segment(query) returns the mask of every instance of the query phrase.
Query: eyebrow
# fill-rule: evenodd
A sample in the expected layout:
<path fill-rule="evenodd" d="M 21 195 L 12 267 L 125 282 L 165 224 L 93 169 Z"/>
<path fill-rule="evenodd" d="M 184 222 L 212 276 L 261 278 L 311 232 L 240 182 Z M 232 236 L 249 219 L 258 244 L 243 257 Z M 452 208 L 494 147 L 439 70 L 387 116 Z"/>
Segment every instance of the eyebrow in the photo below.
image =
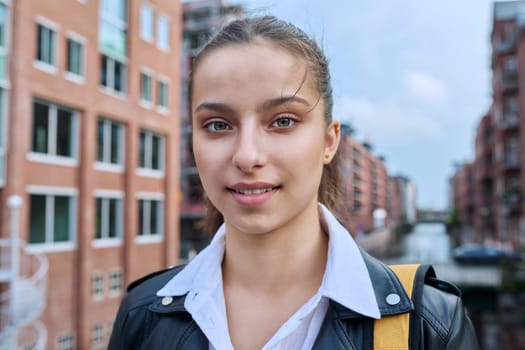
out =
<path fill-rule="evenodd" d="M 290 95 L 292 96 L 283 96 L 265 101 L 259 109 L 263 111 L 266 110 L 280 106 L 284 104 L 286 104 L 296 102 L 302 104 L 308 107 L 310 107 L 310 103 L 305 99 L 295 95 Z"/>
<path fill-rule="evenodd" d="M 258 109 L 260 111 L 264 111 L 286 104 L 296 102 L 304 105 L 310 108 L 310 103 L 305 99 L 295 95 L 289 96 L 283 96 L 265 101 Z M 233 109 L 227 105 L 223 103 L 207 102 L 203 102 L 196 107 L 195 112 L 202 110 L 208 110 L 225 113 L 231 114 L 235 113 Z"/>
<path fill-rule="evenodd" d="M 197 112 L 204 109 L 214 111 L 226 113 L 233 113 L 234 111 L 233 109 L 225 104 L 221 103 L 207 102 L 203 102 L 196 107 L 195 112 Z"/>

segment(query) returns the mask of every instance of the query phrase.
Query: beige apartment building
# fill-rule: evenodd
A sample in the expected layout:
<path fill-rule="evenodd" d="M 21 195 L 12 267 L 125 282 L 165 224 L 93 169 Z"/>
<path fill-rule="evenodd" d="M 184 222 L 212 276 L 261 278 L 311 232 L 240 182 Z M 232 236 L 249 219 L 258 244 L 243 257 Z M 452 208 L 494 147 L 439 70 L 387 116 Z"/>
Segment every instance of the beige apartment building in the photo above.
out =
<path fill-rule="evenodd" d="M 44 336 L 46 349 L 104 349 L 126 284 L 140 276 L 179 262 L 179 149 L 181 7 L 178 1 L 143 0 L 0 0 L 0 242 L 0 296 L 12 296 L 0 300 L 0 348 L 9 341 L 28 348 L 38 345 Z M 9 210 L 6 204 L 12 194 L 23 199 L 18 214 L 18 235 L 26 244 L 20 254 L 21 262 L 34 256 L 43 257 L 47 262 L 46 285 L 31 290 L 30 279 L 22 275 L 16 282 L 6 271 L 9 267 Z M 35 294 L 42 295 L 42 312 L 32 315 L 35 320 L 22 319 L 24 315 L 9 313 L 10 305 L 23 305 L 30 310 Z M 31 336 L 21 331 L 22 324 L 35 324 L 41 320 Z M 25 285 L 27 294 L 8 293 Z M 18 323 L 20 332 L 13 336 Z"/>

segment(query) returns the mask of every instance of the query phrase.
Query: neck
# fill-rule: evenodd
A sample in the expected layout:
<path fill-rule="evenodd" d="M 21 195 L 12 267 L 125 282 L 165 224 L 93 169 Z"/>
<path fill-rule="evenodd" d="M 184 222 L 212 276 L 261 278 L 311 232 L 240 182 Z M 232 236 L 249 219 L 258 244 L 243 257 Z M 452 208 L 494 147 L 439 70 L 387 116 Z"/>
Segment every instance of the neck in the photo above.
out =
<path fill-rule="evenodd" d="M 266 290 L 272 293 L 290 291 L 294 289 L 293 287 L 306 288 L 316 291 L 320 285 L 325 271 L 328 247 L 328 237 L 322 230 L 317 206 L 313 206 L 313 210 L 309 210 L 277 230 L 262 234 L 251 234 L 239 232 L 232 227 L 226 226 L 226 246 L 223 264 L 223 277 L 225 285 L 232 285 L 262 292 Z"/>

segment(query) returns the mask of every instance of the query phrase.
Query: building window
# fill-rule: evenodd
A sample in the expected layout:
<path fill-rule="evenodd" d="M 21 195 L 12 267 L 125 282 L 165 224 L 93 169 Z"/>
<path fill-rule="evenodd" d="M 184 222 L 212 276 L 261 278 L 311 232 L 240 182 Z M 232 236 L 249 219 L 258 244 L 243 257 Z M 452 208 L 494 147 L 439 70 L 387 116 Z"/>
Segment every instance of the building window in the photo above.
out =
<path fill-rule="evenodd" d="M 100 323 L 96 323 L 93 327 L 91 331 L 91 337 L 92 349 L 102 349 L 108 344 L 105 344 L 104 329 L 103 325 Z"/>
<path fill-rule="evenodd" d="M 161 15 L 158 16 L 157 25 L 157 46 L 161 49 L 166 51 L 170 48 L 169 41 L 169 21 L 168 17 Z"/>
<path fill-rule="evenodd" d="M 109 293 L 114 296 L 120 295 L 122 293 L 123 287 L 123 277 L 122 270 L 118 269 L 109 272 Z"/>
<path fill-rule="evenodd" d="M 33 106 L 33 117 L 32 152 L 54 156 L 72 158 L 76 158 L 76 112 L 70 109 L 51 103 L 40 101 L 34 101 Z"/>
<path fill-rule="evenodd" d="M 67 37 L 67 72 L 80 77 L 84 75 L 83 69 L 84 65 L 84 47 L 82 42 L 71 37 Z"/>
<path fill-rule="evenodd" d="M 140 79 L 141 93 L 140 91 L 141 100 L 149 105 L 152 101 L 152 79 L 150 74 L 143 72 L 140 75 Z"/>
<path fill-rule="evenodd" d="M 122 62 L 103 54 L 101 56 L 101 79 L 100 84 L 108 90 L 123 94 L 127 91 L 125 89 L 126 83 L 126 79 L 127 69 L 126 65 Z"/>
<path fill-rule="evenodd" d="M 8 22 L 9 14 L 7 5 L 0 1 L 0 81 L 7 81 L 7 58 L 8 42 L 7 44 L 8 38 Z"/>
<path fill-rule="evenodd" d="M 69 332 L 58 336 L 57 341 L 57 350 L 75 350 L 75 336 L 73 332 Z"/>
<path fill-rule="evenodd" d="M 158 96 L 157 100 L 158 102 L 158 106 L 162 108 L 168 108 L 168 83 L 164 81 L 160 80 L 158 83 L 158 87 L 157 92 L 158 90 Z"/>
<path fill-rule="evenodd" d="M 122 202 L 120 198 L 98 197 L 96 200 L 96 226 L 95 239 L 99 240 L 116 239 L 121 237 Z"/>
<path fill-rule="evenodd" d="M 103 118 L 99 118 L 98 121 L 97 144 L 97 162 L 115 165 L 123 165 L 124 151 L 124 126 L 117 122 Z"/>
<path fill-rule="evenodd" d="M 140 32 L 141 38 L 147 41 L 153 41 L 153 19 L 154 15 L 153 12 L 153 8 L 148 4 L 144 3 L 141 5 L 140 16 Z"/>
<path fill-rule="evenodd" d="M 94 272 L 92 276 L 91 283 L 91 295 L 94 300 L 99 300 L 103 299 L 104 293 L 104 274 L 100 272 Z"/>
<path fill-rule="evenodd" d="M 101 53 L 101 64 L 100 85 L 111 91 L 121 93 L 125 93 L 126 80 L 125 77 L 127 73 L 126 65 L 127 57 L 127 41 L 128 19 L 128 9 L 126 0 L 101 0 L 100 13 L 99 36 L 99 49 Z"/>
<path fill-rule="evenodd" d="M 139 236 L 143 236 L 162 235 L 162 226 L 163 210 L 162 205 L 163 201 L 158 199 L 139 199 L 139 211 L 138 215 L 139 223 Z"/>
<path fill-rule="evenodd" d="M 5 181 L 5 170 L 4 166 L 5 162 L 5 135 L 6 129 L 5 106 L 5 98 L 6 90 L 0 88 L 0 187 L 4 185 Z"/>
<path fill-rule="evenodd" d="M 37 23 L 37 46 L 36 59 L 40 62 L 50 66 L 56 66 L 56 32 L 51 28 L 41 23 Z"/>
<path fill-rule="evenodd" d="M 30 194 L 30 223 L 29 244 L 46 244 L 69 243 L 73 242 L 74 222 L 74 201 L 72 196 L 66 195 L 40 194 Z"/>
<path fill-rule="evenodd" d="M 147 130 L 140 130 L 139 153 L 139 167 L 144 169 L 159 170 L 163 170 L 164 144 L 163 137 L 151 131 Z"/>

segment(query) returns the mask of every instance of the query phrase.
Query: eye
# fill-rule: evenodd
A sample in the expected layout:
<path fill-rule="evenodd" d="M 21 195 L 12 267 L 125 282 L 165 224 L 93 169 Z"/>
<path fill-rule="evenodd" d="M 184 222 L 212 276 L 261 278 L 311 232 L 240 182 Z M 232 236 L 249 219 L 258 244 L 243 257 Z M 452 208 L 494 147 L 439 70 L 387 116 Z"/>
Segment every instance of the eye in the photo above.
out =
<path fill-rule="evenodd" d="M 212 121 L 210 122 L 205 124 L 204 126 L 208 131 L 215 132 L 219 132 L 229 130 L 231 130 L 231 126 L 225 122 L 223 121 Z"/>
<path fill-rule="evenodd" d="M 289 117 L 281 117 L 277 119 L 272 123 L 272 126 L 279 128 L 289 128 L 293 126 L 296 122 L 295 120 Z"/>

